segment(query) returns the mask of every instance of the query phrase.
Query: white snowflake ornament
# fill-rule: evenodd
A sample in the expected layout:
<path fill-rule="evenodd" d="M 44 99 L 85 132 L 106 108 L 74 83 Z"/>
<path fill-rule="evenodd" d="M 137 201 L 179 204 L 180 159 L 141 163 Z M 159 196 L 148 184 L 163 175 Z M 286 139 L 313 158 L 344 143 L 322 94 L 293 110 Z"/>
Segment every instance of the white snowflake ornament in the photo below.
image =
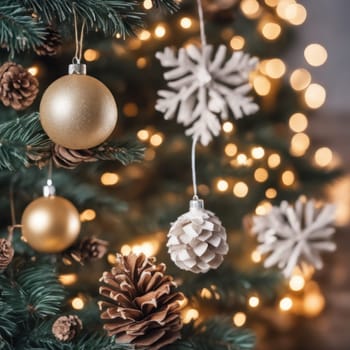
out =
<path fill-rule="evenodd" d="M 263 216 L 253 216 L 253 223 L 252 232 L 256 234 L 259 243 L 258 250 L 261 254 L 269 255 L 264 262 L 264 266 L 268 268 L 272 266 L 277 265 L 283 272 L 286 277 L 290 277 L 295 267 L 298 266 L 302 268 L 303 263 L 314 266 L 317 269 L 321 269 L 323 265 L 320 255 L 321 252 L 326 251 L 332 252 L 336 249 L 336 245 L 330 240 L 335 231 L 333 224 L 335 216 L 335 206 L 330 204 L 319 206 L 312 200 L 306 200 L 303 196 L 296 201 L 294 207 L 284 200 L 279 207 L 273 207 L 267 215 Z"/>
<path fill-rule="evenodd" d="M 196 273 L 204 273 L 211 269 L 216 269 L 220 266 L 224 259 L 224 255 L 228 253 L 228 248 L 226 231 L 221 222 L 212 212 L 204 209 L 203 201 L 199 199 L 195 199 L 190 202 L 190 210 L 186 213 L 180 216 L 175 223 L 173 223 L 169 232 L 167 245 L 170 256 L 172 260 L 179 268 Z"/>
<path fill-rule="evenodd" d="M 241 51 L 234 52 L 230 59 L 226 60 L 227 54 L 227 47 L 221 44 L 215 54 L 213 45 L 205 45 L 199 48 L 193 45 L 179 49 L 178 55 L 168 46 L 163 52 L 157 52 L 156 56 L 160 61 L 162 66 L 170 69 L 164 75 L 170 89 L 158 91 L 159 98 L 155 108 L 164 114 L 165 119 L 177 118 L 177 122 L 187 127 L 186 134 L 198 139 L 202 145 L 206 145 L 212 140 L 213 136 L 218 136 L 221 129 L 221 120 L 227 120 L 231 112 L 236 119 L 240 119 L 245 115 L 249 115 L 258 111 L 259 107 L 248 94 L 251 89 L 249 82 L 249 75 L 256 67 L 258 60 Z"/>

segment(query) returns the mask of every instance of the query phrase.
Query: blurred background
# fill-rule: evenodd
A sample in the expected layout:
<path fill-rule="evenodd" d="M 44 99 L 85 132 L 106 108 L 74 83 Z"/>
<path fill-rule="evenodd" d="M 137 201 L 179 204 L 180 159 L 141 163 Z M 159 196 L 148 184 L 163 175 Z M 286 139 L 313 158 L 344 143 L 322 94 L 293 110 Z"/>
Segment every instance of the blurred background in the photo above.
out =
<path fill-rule="evenodd" d="M 166 70 L 154 56 L 168 46 L 178 49 L 192 44 L 199 45 L 199 25 L 196 0 L 183 0 L 179 12 L 170 14 L 163 9 L 154 9 L 152 0 L 146 0 L 139 3 L 147 13 L 145 28 L 124 40 L 119 32 L 110 39 L 97 32 L 90 32 L 85 40 L 83 55 L 90 75 L 98 78 L 111 90 L 118 104 L 119 118 L 113 139 L 129 147 L 123 140 L 137 140 L 145 149 L 145 160 L 125 167 L 114 161 L 74 164 L 69 169 L 55 168 L 53 178 L 59 194 L 71 200 L 78 209 L 82 226 L 81 237 L 97 237 L 109 242 L 109 251 L 104 259 L 87 261 L 84 267 L 76 263 L 69 248 L 55 259 L 44 257 L 44 263 L 57 265 L 61 281 L 69 292 L 64 312 L 72 309 L 82 317 L 87 314 L 93 329 L 100 327 L 97 306 L 99 277 L 115 263 L 115 252 L 155 255 L 159 261 L 164 261 L 187 297 L 182 314 L 185 325 L 214 317 L 225 318 L 238 329 L 252 329 L 257 337 L 256 350 L 350 350 L 350 278 L 348 272 L 350 240 L 350 156 L 348 149 L 350 122 L 349 114 L 350 48 L 348 44 L 350 2 L 346 0 L 203 0 L 208 42 L 216 47 L 222 44 L 228 48 L 227 58 L 235 51 L 242 50 L 260 59 L 257 69 L 249 78 L 253 98 L 262 107 L 257 114 L 238 120 L 231 119 L 222 123 L 222 133 L 207 147 L 198 147 L 198 189 L 208 208 L 220 218 L 227 229 L 230 252 L 219 269 L 202 275 L 194 275 L 180 270 L 170 260 L 165 246 L 170 223 L 188 210 L 188 202 L 192 195 L 190 160 L 191 139 L 183 134 L 185 129 L 173 120 L 165 121 L 162 114 L 155 111 L 158 90 L 167 88 L 163 75 Z M 295 269 L 291 278 L 284 278 L 278 268 L 264 269 L 264 258 L 257 250 L 257 241 L 251 230 L 251 216 L 263 216 L 283 200 L 294 201 L 301 195 L 337 204 L 335 241 L 338 247 L 336 252 L 324 254 L 324 269 L 316 272 L 312 265 L 303 270 Z M 74 51 L 72 26 L 58 21 L 54 25 L 64 44 L 55 48 L 56 56 L 38 56 L 32 51 L 16 56 L 16 60 L 38 79 L 40 84 L 39 96 L 28 112 L 37 112 L 42 93 L 49 84 L 66 73 Z M 18 218 L 29 203 L 40 195 L 48 172 L 34 167 L 24 168 L 21 163 L 16 176 L 6 169 L 0 173 L 0 189 L 1 235 L 6 238 L 11 219 L 8 193 L 10 182 L 14 189 L 16 212 Z M 14 235 L 15 253 L 26 261 L 36 259 L 41 255 Z M 1 122 L 13 120 L 19 116 L 17 112 L 0 105 Z M 4 49 L 1 56 L 4 62 L 9 58 Z"/>

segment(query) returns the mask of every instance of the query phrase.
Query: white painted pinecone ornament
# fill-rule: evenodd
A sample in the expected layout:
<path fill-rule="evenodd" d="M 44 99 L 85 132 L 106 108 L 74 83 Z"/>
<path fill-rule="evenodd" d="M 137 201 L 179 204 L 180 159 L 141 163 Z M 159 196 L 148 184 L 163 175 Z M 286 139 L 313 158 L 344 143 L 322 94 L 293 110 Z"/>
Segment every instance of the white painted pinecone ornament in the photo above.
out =
<path fill-rule="evenodd" d="M 211 269 L 217 269 L 223 261 L 224 257 L 228 252 L 227 236 L 226 231 L 218 217 L 213 213 L 204 209 L 203 200 L 195 198 L 190 201 L 190 210 L 186 213 L 180 216 L 175 223 L 173 223 L 169 232 L 167 245 L 169 253 L 173 262 L 181 269 L 197 273 L 205 273 Z"/>

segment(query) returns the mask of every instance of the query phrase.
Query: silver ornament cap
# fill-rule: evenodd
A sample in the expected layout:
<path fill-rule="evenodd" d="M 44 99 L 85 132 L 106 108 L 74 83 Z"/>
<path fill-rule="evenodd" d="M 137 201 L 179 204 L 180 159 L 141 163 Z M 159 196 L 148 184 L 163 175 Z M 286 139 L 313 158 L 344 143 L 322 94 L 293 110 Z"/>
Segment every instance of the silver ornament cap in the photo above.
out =
<path fill-rule="evenodd" d="M 43 186 L 43 196 L 46 197 L 50 197 L 55 195 L 55 188 L 51 179 L 48 179 L 46 184 L 47 185 Z"/>
<path fill-rule="evenodd" d="M 75 74 L 82 75 L 86 75 L 87 73 L 87 68 L 86 64 L 77 63 L 73 63 L 69 65 L 68 70 L 69 75 Z"/>

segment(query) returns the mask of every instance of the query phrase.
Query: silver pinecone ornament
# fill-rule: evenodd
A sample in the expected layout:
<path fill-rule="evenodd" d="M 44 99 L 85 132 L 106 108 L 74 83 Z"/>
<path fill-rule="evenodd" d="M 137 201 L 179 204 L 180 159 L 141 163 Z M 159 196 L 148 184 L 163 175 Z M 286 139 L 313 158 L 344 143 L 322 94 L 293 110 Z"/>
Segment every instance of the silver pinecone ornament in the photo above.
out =
<path fill-rule="evenodd" d="M 218 217 L 213 213 L 204 209 L 204 201 L 195 197 L 190 202 L 190 208 L 188 212 L 180 216 L 175 223 L 173 223 L 168 234 L 168 238 L 167 247 L 172 260 L 179 268 L 196 273 L 204 273 L 211 269 L 215 269 L 219 267 L 223 261 L 224 257 L 228 252 L 228 248 L 226 231 Z"/>

